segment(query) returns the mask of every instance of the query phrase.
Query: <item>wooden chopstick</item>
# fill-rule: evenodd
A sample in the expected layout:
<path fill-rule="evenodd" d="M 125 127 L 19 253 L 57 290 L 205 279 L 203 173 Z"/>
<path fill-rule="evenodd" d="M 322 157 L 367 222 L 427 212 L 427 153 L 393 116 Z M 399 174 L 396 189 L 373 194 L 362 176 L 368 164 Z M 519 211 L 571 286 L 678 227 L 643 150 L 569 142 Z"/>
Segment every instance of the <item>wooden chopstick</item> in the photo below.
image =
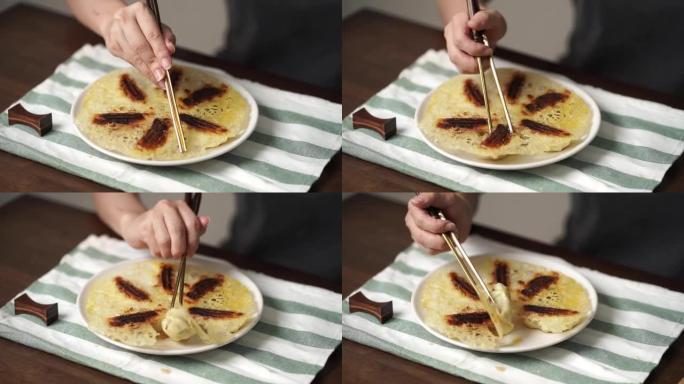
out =
<path fill-rule="evenodd" d="M 165 84 L 167 99 L 171 113 L 171 116 L 180 152 L 183 153 L 187 151 L 187 149 L 183 131 L 180 119 L 174 91 L 173 90 L 173 85 L 169 71 L 165 69 Z M 162 26 L 160 13 L 157 1 L 155 0 L 146 0 L 148 6 L 155 17 L 160 31 L 162 31 Z"/>
<path fill-rule="evenodd" d="M 442 237 L 456 259 L 470 283 L 476 291 L 486 311 L 489 315 L 495 328 L 497 334 L 502 337 L 504 334 L 502 327 L 501 329 L 502 320 L 495 303 L 494 299 L 486 285 L 486 284 L 472 264 L 464 249 L 462 247 L 455 233 L 451 232 L 441 233 Z M 442 211 L 434 207 L 428 207 L 427 211 L 433 218 L 441 220 L 447 220 Z"/>
<path fill-rule="evenodd" d="M 513 135 L 513 126 L 512 122 L 506 101 L 499 79 L 493 56 L 488 56 L 490 67 L 494 80 L 507 123 L 509 132 Z M 481 84 L 483 92 L 485 108 L 487 113 L 488 118 L 487 121 L 490 134 L 492 132 L 491 113 L 483 63 L 481 57 L 477 55 L 476 59 L 478 66 Z M 471 19 L 480 9 L 478 0 L 466 0 L 469 16 Z M 482 31 L 472 31 L 474 40 L 487 46 L 490 47 L 486 34 Z"/>
<path fill-rule="evenodd" d="M 186 266 L 187 255 L 185 253 L 181 258 L 181 260 L 178 271 L 176 277 L 176 285 L 174 289 L 171 304 L 171 308 L 173 308 L 175 304 L 177 296 L 179 299 L 179 303 L 182 307 L 183 303 L 184 291 L 184 278 L 185 274 Z M 191 209 L 196 216 L 198 214 L 202 197 L 202 193 L 185 193 L 185 202 Z"/>

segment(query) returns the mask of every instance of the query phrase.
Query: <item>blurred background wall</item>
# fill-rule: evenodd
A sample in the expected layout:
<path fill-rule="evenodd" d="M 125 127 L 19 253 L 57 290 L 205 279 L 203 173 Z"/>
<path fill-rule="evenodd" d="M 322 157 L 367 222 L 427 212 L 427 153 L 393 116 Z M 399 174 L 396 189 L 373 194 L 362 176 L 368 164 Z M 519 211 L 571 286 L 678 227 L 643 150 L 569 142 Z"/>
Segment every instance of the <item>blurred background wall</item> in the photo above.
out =
<path fill-rule="evenodd" d="M 494 0 L 489 3 L 489 7 L 498 10 L 506 17 L 508 25 L 508 33 L 499 45 L 549 60 L 556 61 L 566 52 L 568 36 L 574 23 L 574 9 L 572 5 L 572 0 Z M 437 10 L 435 0 L 342 0 L 342 14 L 344 18 L 363 8 L 370 8 L 436 28 L 442 29 L 442 23 Z"/>
<path fill-rule="evenodd" d="M 508 35 L 500 42 L 502 46 L 554 61 L 558 60 L 566 51 L 568 37 L 574 23 L 574 12 L 571 0 L 492 0 L 488 6 L 502 12 L 508 21 Z M 164 0 L 161 5 L 162 16 L 167 24 L 171 25 L 178 37 L 178 45 L 211 55 L 221 48 L 227 27 L 227 9 L 225 0 L 204 0 L 198 1 L 176 0 Z M 342 0 L 342 17 L 346 17 L 363 8 L 371 8 L 436 28 L 442 29 L 441 21 L 434 0 Z M 64 0 L 0 0 L 0 11 L 17 3 L 27 3 L 65 14 L 71 14 Z M 545 15 L 540 17 L 531 15 Z"/>
<path fill-rule="evenodd" d="M 223 194 L 207 193 L 203 195 L 200 211 L 200 215 L 207 215 L 211 217 L 211 222 L 206 233 L 202 238 L 202 242 L 214 246 L 218 246 L 223 242 L 228 239 L 232 222 L 232 218 L 235 213 L 235 200 L 233 195 L 229 194 Z M 90 193 L 33 193 L 29 195 L 53 201 L 90 212 L 95 212 L 92 198 Z M 172 200 L 183 199 L 184 195 L 181 193 L 170 194 L 141 194 L 143 203 L 148 207 L 152 207 L 158 201 L 162 199 L 168 199 Z M 20 193 L 0 193 L 0 206 L 6 204 L 24 195 Z"/>
<path fill-rule="evenodd" d="M 547 243 L 554 243 L 563 233 L 565 219 L 570 209 L 570 197 L 566 194 L 546 193 L 548 194 L 483 194 L 480 202 L 480 206 L 475 218 L 475 222 Z M 204 194 L 200 213 L 211 216 L 212 220 L 207 233 L 203 236 L 202 241 L 207 244 L 217 246 L 228 239 L 232 220 L 236 209 L 234 196 L 230 194 L 210 194 Z M 31 195 L 88 211 L 95 212 L 91 195 L 87 193 L 37 193 Z M 148 207 L 152 207 L 159 199 L 182 199 L 184 194 L 142 194 L 142 201 Z M 405 205 L 414 194 L 410 193 L 380 193 L 375 196 Z M 24 195 L 19 193 L 0 193 L 0 207 Z M 345 193 L 341 198 L 349 198 L 355 194 Z"/>
<path fill-rule="evenodd" d="M 574 22 L 574 12 L 571 0 L 492 0 L 488 6 L 501 11 L 507 17 L 509 30 L 500 45 L 539 57 L 554 61 L 560 58 L 566 50 L 566 42 Z M 176 0 L 163 0 L 161 4 L 162 15 L 166 23 L 172 26 L 177 35 L 179 45 L 210 55 L 215 53 L 223 44 L 227 23 L 227 9 L 225 0 L 204 0 L 198 1 Z M 363 8 L 370 8 L 374 9 L 437 28 L 442 28 L 434 0 L 342 0 L 342 16 L 346 17 Z M 64 0 L 0 0 L 0 10 L 20 2 L 27 3 L 66 14 L 70 12 Z M 540 17 L 531 15 L 544 15 Z"/>
<path fill-rule="evenodd" d="M 228 11 L 225 0 L 203 0 L 199 1 L 177 0 L 164 0 L 159 2 L 163 21 L 173 29 L 177 37 L 177 45 L 209 55 L 213 55 L 222 47 L 226 35 Z M 71 15 L 65 0 L 0 0 L 0 11 L 18 3 L 25 3 L 61 13 Z M 130 3 L 134 1 L 126 0 Z"/>
<path fill-rule="evenodd" d="M 479 207 L 474 219 L 476 223 L 547 243 L 553 243 L 561 238 L 564 232 L 565 221 L 570 209 L 571 195 L 559 193 L 523 194 L 490 193 L 481 195 Z M 377 193 L 376 196 L 405 205 L 416 194 L 412 193 Z M 343 194 L 346 199 L 354 194 Z"/>

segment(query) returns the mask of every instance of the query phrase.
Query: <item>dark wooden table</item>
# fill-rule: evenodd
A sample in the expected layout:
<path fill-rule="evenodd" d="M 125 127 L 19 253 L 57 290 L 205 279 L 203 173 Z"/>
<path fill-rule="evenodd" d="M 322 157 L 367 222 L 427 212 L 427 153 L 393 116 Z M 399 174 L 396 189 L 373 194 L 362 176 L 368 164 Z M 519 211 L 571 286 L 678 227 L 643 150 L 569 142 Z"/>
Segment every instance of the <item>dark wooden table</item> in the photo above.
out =
<path fill-rule="evenodd" d="M 87 43 L 94 44 L 102 43 L 102 39 L 72 18 L 30 6 L 24 5 L 17 5 L 0 14 L 0 46 L 3 52 L 0 67 L 0 110 L 4 110 L 35 86 L 53 73 L 56 67 L 67 59 L 77 50 Z M 3 172 L 0 172 L 0 191 L 25 191 L 29 192 L 44 191 L 111 191 L 111 188 L 5 152 L 0 152 L 0 162 L 3 166 Z M 241 65 L 224 61 L 185 49 L 179 48 L 175 55 L 177 58 L 222 69 L 236 77 L 248 79 L 285 90 L 319 97 L 336 102 L 340 101 L 340 93 L 330 91 L 281 77 Z M 320 179 L 314 185 L 311 191 L 340 191 L 341 155 L 337 154 L 325 169 Z"/>
<path fill-rule="evenodd" d="M 396 255 L 411 243 L 411 239 L 404 225 L 405 206 L 368 195 L 356 195 L 343 202 L 342 248 L 342 293 L 345 297 L 391 263 Z M 409 384 L 436 383 L 470 383 L 470 381 L 409 361 L 388 353 L 344 339 L 342 344 L 343 362 L 343 383 L 374 383 L 379 382 Z M 564 249 L 480 226 L 475 225 L 472 232 L 491 239 L 535 252 L 559 256 L 576 265 L 591 268 L 611 275 L 658 285 L 684 293 L 684 282 L 670 280 L 644 272 L 627 268 L 568 251 Z M 684 377 L 684 337 L 680 336 L 667 351 L 660 363 L 645 383 L 676 383 Z"/>
<path fill-rule="evenodd" d="M 115 236 L 94 214 L 30 196 L 23 196 L 0 208 L 0 243 L 3 247 L 0 263 L 0 301 L 2 305 L 56 265 L 62 256 L 72 249 L 90 234 L 106 234 Z M 0 338 L 0 383 L 128 383 L 129 381 L 5 339 Z M 256 270 L 278 278 L 316 286 L 339 292 L 339 285 L 313 276 L 207 246 L 201 246 L 199 252 L 206 255 L 227 259 L 241 268 Z M 337 348 L 316 378 L 315 383 L 339 383 L 341 375 L 341 348 Z M 82 198 L 91 198 L 86 194 Z"/>
<path fill-rule="evenodd" d="M 343 66 L 342 95 L 343 115 L 346 116 L 383 88 L 396 79 L 400 72 L 411 64 L 428 49 L 444 49 L 444 40 L 442 31 L 372 11 L 363 10 L 345 19 L 342 26 L 342 56 Z M 445 191 L 443 187 L 386 168 L 343 153 L 342 191 L 362 191 Z M 671 96 L 584 73 L 570 67 L 543 60 L 502 48 L 497 48 L 496 56 L 519 64 L 546 71 L 562 74 L 581 84 L 588 84 L 620 94 L 661 103 L 684 110 L 684 101 Z M 680 156 L 656 190 L 661 191 L 684 191 L 684 157 Z"/>

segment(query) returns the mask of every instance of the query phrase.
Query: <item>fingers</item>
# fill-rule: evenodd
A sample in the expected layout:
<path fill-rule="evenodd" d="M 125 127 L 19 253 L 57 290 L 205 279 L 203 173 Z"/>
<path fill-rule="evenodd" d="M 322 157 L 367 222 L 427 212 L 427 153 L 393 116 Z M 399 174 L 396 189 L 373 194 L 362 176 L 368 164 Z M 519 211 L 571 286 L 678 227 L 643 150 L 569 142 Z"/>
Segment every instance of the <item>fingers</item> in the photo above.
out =
<path fill-rule="evenodd" d="M 160 68 L 166 70 L 170 69 L 172 64 L 170 54 L 163 35 L 158 26 L 156 20 L 147 7 L 146 7 L 141 11 L 136 13 L 137 24 L 139 25 L 141 31 L 152 50 L 156 59 L 156 63 Z"/>
<path fill-rule="evenodd" d="M 409 201 L 408 206 L 408 212 L 417 228 L 423 231 L 439 235 L 440 234 L 449 231 L 456 233 L 460 241 L 465 241 L 469 235 L 472 224 L 472 218 L 474 213 L 474 209 L 469 201 L 462 195 L 455 193 L 421 193 Z M 442 210 L 447 220 L 438 220 L 431 217 L 425 210 L 431 206 Z"/>
<path fill-rule="evenodd" d="M 449 208 L 455 204 L 464 201 L 454 193 L 443 193 L 423 192 L 412 198 L 410 202 L 416 206 L 424 209 L 431 206 L 438 208 L 445 209 Z"/>
<path fill-rule="evenodd" d="M 162 257 L 161 251 L 156 239 L 154 231 L 152 230 L 148 235 L 144 237 L 148 249 L 151 254 L 156 257 Z"/>
<path fill-rule="evenodd" d="M 490 11 L 479 11 L 472 19 L 468 20 L 467 14 L 463 12 L 457 13 L 445 29 L 444 34 L 448 53 L 451 60 L 459 69 L 463 73 L 474 73 L 478 71 L 477 61 L 474 57 L 484 57 L 493 55 L 493 49 L 483 44 L 474 41 L 472 35 L 472 30 L 486 30 L 490 43 L 501 38 L 505 32 L 505 22 L 502 17 L 498 12 Z M 504 26 L 502 31 L 501 25 Z"/>
<path fill-rule="evenodd" d="M 166 46 L 170 53 L 175 53 L 176 49 L 176 37 L 175 35 L 168 26 L 164 25 L 163 26 L 163 31 L 164 41 Z"/>
<path fill-rule="evenodd" d="M 154 17 L 146 6 L 140 1 L 117 11 L 111 21 L 107 25 L 104 34 L 108 49 L 117 56 L 122 58 L 130 63 L 158 87 L 162 87 L 166 69 L 170 69 L 172 64 L 171 53 L 175 52 L 175 37 L 169 28 L 165 26 L 160 30 Z"/>
<path fill-rule="evenodd" d="M 179 204 L 165 200 L 163 200 L 158 204 L 163 213 L 164 221 L 170 240 L 170 257 L 175 258 L 179 258 L 186 253 L 188 240 L 188 236 L 185 223 L 179 211 Z"/>
<path fill-rule="evenodd" d="M 131 49 L 128 54 L 133 58 L 133 62 L 138 69 L 145 68 L 147 68 L 147 72 L 143 69 L 142 72 L 153 82 L 160 82 L 164 77 L 164 72 L 157 62 L 155 54 L 150 44 L 137 23 L 138 22 L 131 22 L 124 26 L 123 28 L 126 39 Z"/>
<path fill-rule="evenodd" d="M 200 232 L 202 229 L 202 225 L 199 219 L 187 205 L 185 202 L 178 204 L 178 210 L 186 228 L 187 238 L 187 245 L 186 254 L 191 257 L 196 252 L 199 245 L 199 240 Z"/>
<path fill-rule="evenodd" d="M 507 27 L 505 19 L 501 13 L 491 10 L 482 10 L 469 19 L 466 26 L 471 30 L 480 31 L 486 31 L 488 40 L 491 46 L 494 47 L 497 41 L 502 38 L 506 31 Z"/>
<path fill-rule="evenodd" d="M 467 21 L 466 25 L 470 30 L 479 31 L 483 31 L 491 29 L 494 27 L 494 18 L 492 12 L 488 11 L 480 11 Z"/>
<path fill-rule="evenodd" d="M 455 45 L 452 29 L 453 29 L 453 24 L 448 24 L 445 30 L 446 46 L 449 57 L 452 63 L 456 65 L 460 72 L 468 74 L 469 73 L 476 73 L 478 70 L 476 59 L 462 51 Z"/>
<path fill-rule="evenodd" d="M 137 232 L 144 240 L 151 254 L 157 257 L 168 258 L 179 258 L 185 255 L 192 256 L 198 249 L 200 236 L 205 232 L 210 221 L 208 216 L 197 217 L 184 201 L 178 201 L 160 200 L 154 207 L 145 213 L 144 226 Z"/>
<path fill-rule="evenodd" d="M 199 219 L 201 227 L 200 231 L 200 235 L 205 233 L 209 224 L 210 224 L 211 220 L 209 216 L 199 216 Z"/>
<path fill-rule="evenodd" d="M 461 50 L 473 56 L 488 56 L 492 54 L 492 49 L 481 43 L 478 43 L 473 40 L 472 30 L 484 30 L 482 29 L 473 29 L 469 27 L 469 22 L 467 15 L 464 13 L 460 13 L 455 16 L 451 23 L 452 27 L 451 31 L 454 45 Z M 482 11 L 475 15 L 477 16 L 485 12 Z"/>
<path fill-rule="evenodd" d="M 479 69 L 477 62 L 475 58 L 465 53 L 456 47 L 452 47 L 448 49 L 449 57 L 452 63 L 456 65 L 460 72 L 466 74 L 470 74 L 477 73 Z"/>
<path fill-rule="evenodd" d="M 455 224 L 447 220 L 436 219 L 430 216 L 425 209 L 418 207 L 410 202 L 408 203 L 408 213 L 417 227 L 421 230 L 436 234 L 440 234 L 445 232 L 457 230 Z"/>
<path fill-rule="evenodd" d="M 137 26 L 133 27 L 134 29 L 138 29 L 137 33 L 130 30 L 131 26 L 118 23 L 114 23 L 111 28 L 110 33 L 110 38 L 121 47 L 121 51 L 118 56 L 129 62 L 132 65 L 146 77 L 156 83 L 153 71 L 148 64 L 147 60 L 141 56 L 144 50 L 141 46 L 146 43 L 144 37 Z"/>
<path fill-rule="evenodd" d="M 457 48 L 466 53 L 472 56 L 492 56 L 493 50 L 485 45 L 477 42 L 473 40 L 472 31 L 467 25 L 467 21 L 465 22 L 461 21 L 460 23 L 454 25 L 453 33 L 454 43 Z"/>
<path fill-rule="evenodd" d="M 413 216 L 408 212 L 405 218 L 405 223 L 414 241 L 427 249 L 430 253 L 434 254 L 446 251 L 448 248 L 441 235 L 425 231 L 418 227 L 415 222 Z"/>
<path fill-rule="evenodd" d="M 164 212 L 156 207 L 152 209 L 151 218 L 154 234 L 154 240 L 156 243 L 156 251 L 152 254 L 157 257 L 167 258 L 171 257 L 171 239 L 164 220 Z"/>

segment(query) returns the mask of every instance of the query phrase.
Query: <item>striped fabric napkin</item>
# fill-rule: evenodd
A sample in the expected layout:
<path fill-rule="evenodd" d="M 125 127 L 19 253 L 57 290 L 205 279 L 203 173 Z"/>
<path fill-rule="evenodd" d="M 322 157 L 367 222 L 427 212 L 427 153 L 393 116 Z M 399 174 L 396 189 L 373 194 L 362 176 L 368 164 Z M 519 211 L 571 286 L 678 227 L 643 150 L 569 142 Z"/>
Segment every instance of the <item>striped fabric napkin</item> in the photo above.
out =
<path fill-rule="evenodd" d="M 673 109 L 663 105 L 622 96 L 589 86 L 580 86 L 597 102 L 602 114 L 602 122 L 597 136 L 588 147 L 569 159 L 540 168 L 518 171 L 493 171 L 468 166 L 445 157 L 430 148 L 422 139 L 413 121 L 415 110 L 428 93 L 449 78 L 457 74 L 445 51 L 432 51 L 427 52 L 408 68 L 403 71 L 397 79 L 361 106 L 380 117 L 397 117 L 397 135 L 385 142 L 378 134 L 365 129 L 353 130 L 351 115 L 343 121 L 343 152 L 424 180 L 458 191 L 583 191 L 600 192 L 623 191 L 651 191 L 659 184 L 668 169 L 684 150 L 684 111 Z M 499 66 L 523 67 L 498 59 Z"/>
<path fill-rule="evenodd" d="M 30 91 L 19 100 L 27 109 L 35 113 L 53 113 L 53 131 L 41 139 L 28 127 L 8 125 L 7 110 L 0 114 L 0 149 L 123 191 L 139 191 L 152 190 L 156 192 L 213 191 L 305 192 L 319 178 L 325 166 L 341 146 L 341 106 L 321 99 L 279 90 L 246 80 L 236 80 L 254 96 L 260 110 L 256 130 L 243 144 L 226 154 L 205 162 L 176 167 L 153 167 L 130 164 L 109 157 L 95 150 L 80 139 L 70 116 L 71 106 L 85 87 L 109 71 L 130 65 L 110 54 L 102 45 L 85 45 L 64 63 L 58 66 L 54 74 Z"/>
<path fill-rule="evenodd" d="M 77 296 L 90 277 L 115 263 L 147 256 L 146 252 L 131 249 L 124 242 L 104 236 L 90 236 L 64 257 L 58 265 L 27 288 L 26 292 L 37 301 L 45 303 L 58 302 L 60 319 L 48 327 L 34 317 L 23 315 L 15 316 L 12 301 L 0 308 L 0 336 L 27 345 L 135 382 L 172 384 L 199 383 L 218 383 L 255 384 L 268 383 L 310 383 L 341 341 L 340 308 L 341 295 L 323 289 L 289 282 L 251 271 L 243 271 L 260 289 L 264 297 L 263 317 L 254 328 L 235 342 L 214 350 L 197 354 L 166 357 L 129 352 L 104 341 L 88 330 L 76 307 Z"/>
<path fill-rule="evenodd" d="M 460 348 L 436 338 L 425 330 L 414 316 L 410 302 L 413 290 L 427 273 L 454 259 L 450 254 L 429 256 L 413 244 L 397 256 L 394 262 L 358 289 L 372 300 L 381 301 L 393 300 L 394 318 L 383 325 L 379 324 L 376 319 L 365 313 L 349 313 L 348 301 L 343 301 L 343 337 L 443 371 L 482 383 L 642 383 L 656 366 L 671 343 L 675 341 L 684 327 L 684 294 L 647 284 L 622 279 L 584 268 L 576 268 L 592 283 L 598 294 L 599 303 L 594 320 L 581 332 L 567 341 L 541 350 L 515 354 L 499 354 L 476 352 Z M 518 249 L 474 235 L 463 244 L 468 254 L 499 253 Z M 554 257 L 555 261 L 567 264 L 564 260 Z"/>

